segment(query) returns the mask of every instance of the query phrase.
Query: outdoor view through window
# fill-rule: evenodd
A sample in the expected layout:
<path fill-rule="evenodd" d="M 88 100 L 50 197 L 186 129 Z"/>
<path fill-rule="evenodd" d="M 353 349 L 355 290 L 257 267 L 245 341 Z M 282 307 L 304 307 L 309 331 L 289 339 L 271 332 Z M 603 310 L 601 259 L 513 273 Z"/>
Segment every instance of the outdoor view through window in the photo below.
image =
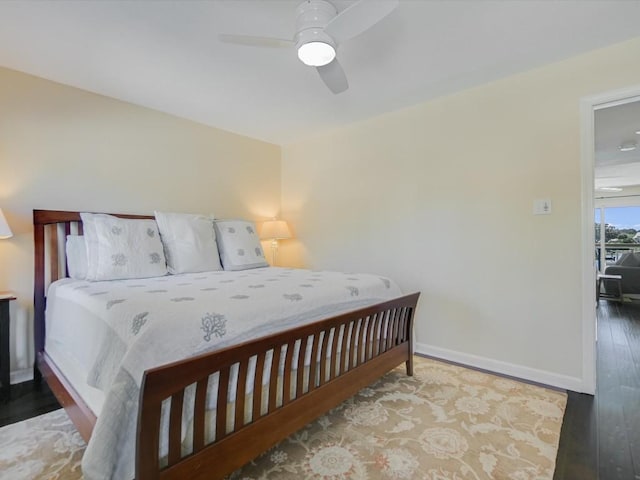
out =
<path fill-rule="evenodd" d="M 608 265 L 614 264 L 624 253 L 635 251 L 640 251 L 640 206 L 634 206 L 630 207 L 617 207 L 595 208 L 595 229 L 596 259 L 598 269 L 602 270 Z M 601 244 L 601 231 L 604 227 L 604 250 Z"/>

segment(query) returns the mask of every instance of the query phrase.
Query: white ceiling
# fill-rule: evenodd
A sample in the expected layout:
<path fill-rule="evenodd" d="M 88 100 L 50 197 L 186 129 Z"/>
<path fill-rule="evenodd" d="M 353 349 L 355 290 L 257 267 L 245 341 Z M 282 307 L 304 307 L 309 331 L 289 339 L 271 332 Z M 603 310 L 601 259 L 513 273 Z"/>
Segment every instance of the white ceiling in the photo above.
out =
<path fill-rule="evenodd" d="M 595 144 L 595 180 L 596 190 L 600 187 L 626 187 L 640 185 L 640 134 L 635 134 L 636 131 L 640 132 L 640 100 L 630 103 L 609 107 L 596 111 L 594 116 Z M 625 144 L 635 144 L 639 147 L 631 151 L 620 151 L 619 147 Z"/>
<path fill-rule="evenodd" d="M 4 0 L 0 2 L 0 65 L 277 144 L 290 143 L 324 130 L 408 106 L 633 37 L 639 35 L 640 1 L 528 0 L 515 1 L 491 0 L 444 1 L 401 0 L 399 7 L 372 29 L 340 46 L 338 55 L 349 80 L 350 90 L 334 96 L 319 79 L 316 71 L 298 61 L 294 50 L 243 47 L 218 42 L 218 33 L 235 33 L 291 38 L 294 33 L 296 0 L 137 1 L 24 1 Z M 339 12 L 353 1 L 333 1 Z"/>

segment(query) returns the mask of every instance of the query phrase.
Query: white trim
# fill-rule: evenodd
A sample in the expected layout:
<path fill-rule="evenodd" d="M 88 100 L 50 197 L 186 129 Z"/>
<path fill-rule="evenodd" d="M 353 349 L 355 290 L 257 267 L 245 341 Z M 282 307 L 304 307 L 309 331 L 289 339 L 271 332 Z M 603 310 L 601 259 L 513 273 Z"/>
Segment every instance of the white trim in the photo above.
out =
<path fill-rule="evenodd" d="M 588 97 L 585 100 L 591 101 L 592 100 L 596 102 L 593 106 L 593 111 L 627 104 L 640 100 L 640 87 L 633 87 L 627 89 L 605 93 L 600 95 Z"/>
<path fill-rule="evenodd" d="M 588 102 L 593 106 L 593 110 L 599 110 L 605 108 L 622 105 L 640 100 L 640 85 L 635 85 L 616 90 L 604 92 L 586 97 L 581 100 Z"/>
<path fill-rule="evenodd" d="M 595 105 L 586 98 L 580 101 L 581 131 L 581 244 L 582 296 L 581 306 L 582 318 L 582 372 L 583 392 L 595 395 L 596 383 L 596 307 L 595 288 L 596 282 L 594 224 L 594 190 L 595 186 L 594 175 L 595 166 L 594 109 Z"/>
<path fill-rule="evenodd" d="M 421 343 L 416 343 L 414 352 L 469 366 L 542 384 L 559 388 L 580 392 L 586 392 L 584 382 L 579 377 L 572 377 L 510 363 L 466 353 L 455 351 Z"/>
<path fill-rule="evenodd" d="M 640 195 L 635 195 L 631 196 L 624 196 L 601 198 L 594 200 L 594 208 L 601 208 L 624 207 L 629 207 L 640 206 Z"/>
<path fill-rule="evenodd" d="M 640 85 L 587 97 L 581 99 L 580 103 L 581 129 L 581 198 L 582 210 L 581 214 L 582 262 L 582 341 L 583 349 L 582 374 L 583 392 L 594 394 L 596 386 L 596 317 L 595 294 L 594 242 L 593 223 L 594 201 L 594 170 L 595 166 L 594 153 L 595 148 L 594 125 L 594 111 L 604 108 L 621 105 L 640 100 Z"/>
<path fill-rule="evenodd" d="M 24 369 L 16 370 L 10 372 L 10 384 L 16 384 L 32 380 L 33 378 L 33 368 L 26 368 Z"/>

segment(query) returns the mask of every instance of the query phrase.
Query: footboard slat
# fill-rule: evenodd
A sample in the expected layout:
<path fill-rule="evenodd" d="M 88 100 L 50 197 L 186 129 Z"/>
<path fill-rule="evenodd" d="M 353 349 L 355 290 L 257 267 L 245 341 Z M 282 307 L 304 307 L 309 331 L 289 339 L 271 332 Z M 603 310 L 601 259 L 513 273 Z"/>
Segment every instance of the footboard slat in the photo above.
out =
<path fill-rule="evenodd" d="M 376 355 L 374 342 L 376 338 L 376 333 L 378 330 L 379 318 L 379 314 L 377 313 L 373 315 L 369 338 L 367 343 L 368 351 L 367 360 L 369 360 Z"/>
<path fill-rule="evenodd" d="M 342 332 L 342 326 L 334 328 L 334 333 L 331 346 L 331 361 L 330 363 L 331 367 L 330 374 L 330 378 L 335 378 L 337 375 L 337 368 L 339 361 L 339 357 L 337 349 L 338 347 L 338 342 L 340 335 L 341 330 Z"/>
<path fill-rule="evenodd" d="M 302 337 L 300 340 L 300 345 L 297 364 L 296 385 L 296 397 L 299 397 L 305 393 L 304 383 L 305 363 L 306 356 L 307 352 L 308 342 L 308 337 Z"/>
<path fill-rule="evenodd" d="M 375 323 L 372 329 L 372 337 L 370 341 L 371 345 L 371 354 L 370 358 L 376 357 L 379 353 L 379 344 L 378 340 L 380 336 L 383 313 L 377 313 L 376 316 Z"/>
<path fill-rule="evenodd" d="M 318 334 L 314 335 L 313 338 L 311 354 L 311 361 L 309 371 L 309 379 L 308 392 L 310 392 L 316 388 L 317 384 L 316 380 L 317 374 L 318 354 L 320 339 L 322 332 L 318 332 Z"/>
<path fill-rule="evenodd" d="M 273 348 L 273 353 L 271 367 L 270 371 L 269 388 L 269 394 L 268 407 L 267 412 L 271 413 L 275 410 L 276 406 L 278 389 L 278 372 L 280 360 L 281 352 L 281 347 Z"/>
<path fill-rule="evenodd" d="M 205 432 L 205 413 L 207 389 L 209 377 L 207 376 L 197 382 L 195 399 L 194 404 L 194 417 L 193 440 L 193 449 L 194 453 L 199 451 L 204 447 L 205 443 L 204 430 Z"/>
<path fill-rule="evenodd" d="M 335 317 L 145 372 L 141 391 L 136 459 L 136 476 L 138 480 L 161 479 L 221 479 L 287 436 L 335 406 L 404 361 L 410 374 L 412 347 L 412 320 L 419 294 L 413 294 Z M 162 402 L 171 398 L 168 453 L 164 464 L 159 457 L 160 417 Z M 215 437 L 208 440 L 206 420 L 210 415 L 206 412 L 208 381 L 209 377 L 218 379 L 217 391 L 211 387 L 217 398 L 215 417 L 210 419 L 215 426 Z M 182 456 L 180 441 L 183 413 L 189 418 L 187 408 L 193 408 L 193 452 Z M 196 383 L 193 407 L 183 392 Z M 246 410 L 245 399 L 251 397 L 251 416 Z M 252 366 L 255 358 L 255 373 L 253 378 L 247 378 Z M 227 401 L 235 402 L 235 412 L 231 414 Z M 229 398 L 229 390 L 235 381 L 235 395 Z M 246 390 L 247 383 L 254 386 L 251 393 Z M 271 363 L 266 362 L 270 351 Z"/>
<path fill-rule="evenodd" d="M 369 354 L 371 343 L 372 330 L 374 326 L 375 319 L 374 316 L 369 316 L 367 319 L 367 326 L 363 340 L 363 348 L 362 363 L 366 362 L 370 360 Z"/>
<path fill-rule="evenodd" d="M 262 352 L 257 355 L 256 366 L 256 370 L 254 380 L 253 396 L 252 415 L 252 421 L 256 421 L 261 415 L 262 401 L 262 397 L 263 387 L 262 389 L 264 368 L 266 352 Z"/>
<path fill-rule="evenodd" d="M 227 402 L 230 372 L 230 366 L 229 366 L 219 371 L 218 390 L 216 408 L 216 436 L 215 434 L 216 441 L 223 439 L 226 435 L 227 406 Z"/>
<path fill-rule="evenodd" d="M 385 351 L 386 341 L 385 343 L 386 327 L 389 316 L 389 311 L 386 311 L 381 314 L 380 327 L 379 335 L 377 337 L 377 355 L 381 354 Z"/>
<path fill-rule="evenodd" d="M 392 348 L 395 344 L 395 337 L 397 330 L 397 324 L 399 321 L 400 316 L 402 311 L 401 308 L 397 308 L 394 313 L 393 320 L 391 323 L 389 331 L 388 349 Z"/>
<path fill-rule="evenodd" d="M 352 324 L 350 341 L 349 346 L 348 354 L 349 362 L 348 370 L 357 367 L 357 346 L 356 342 L 360 331 L 362 319 L 359 319 Z"/>
<path fill-rule="evenodd" d="M 405 342 L 403 341 L 407 341 L 407 338 L 405 330 L 406 328 L 406 321 L 407 323 L 406 316 L 402 318 L 401 337 L 400 341 Z"/>
<path fill-rule="evenodd" d="M 362 319 L 361 324 L 357 346 L 357 359 L 356 366 L 364 362 L 365 340 L 367 336 L 367 329 L 369 322 L 369 317 Z"/>
<path fill-rule="evenodd" d="M 385 351 L 390 350 L 392 343 L 392 335 L 393 327 L 398 310 L 395 308 L 390 312 L 386 326 L 385 337 Z"/>
<path fill-rule="evenodd" d="M 245 359 L 240 362 L 239 371 L 237 381 L 235 400 L 235 408 L 234 431 L 244 425 L 245 413 L 245 400 L 246 384 L 249 359 Z"/>
<path fill-rule="evenodd" d="M 331 334 L 331 330 L 326 330 L 328 331 L 323 332 L 323 337 L 321 346 L 320 359 L 320 373 L 319 384 L 324 384 L 327 380 L 326 374 L 327 375 L 326 369 L 327 363 L 328 349 L 327 351 L 329 338 Z"/>
<path fill-rule="evenodd" d="M 382 342 L 383 342 L 383 352 L 388 350 L 390 347 L 390 339 L 393 322 L 395 317 L 396 309 L 392 309 L 387 313 L 384 331 Z"/>
<path fill-rule="evenodd" d="M 392 336 L 392 346 L 394 346 L 398 344 L 399 343 L 398 339 L 400 326 L 403 316 L 404 313 L 402 308 L 400 308 L 396 319 L 394 323 L 393 333 Z"/>
<path fill-rule="evenodd" d="M 283 406 L 291 401 L 291 387 L 292 365 L 293 354 L 295 349 L 296 341 L 293 341 L 287 344 L 287 350 L 285 358 L 284 370 L 283 375 Z"/>
<path fill-rule="evenodd" d="M 184 395 L 184 391 L 181 390 L 171 396 L 169 433 L 169 447 L 168 460 L 170 465 L 175 464 L 180 459 L 181 453 L 181 438 L 182 416 Z"/>
<path fill-rule="evenodd" d="M 340 358 L 340 374 L 345 373 L 349 368 L 349 358 L 347 354 L 347 347 L 350 334 L 350 330 L 352 327 L 352 322 L 347 324 L 343 325 L 343 334 L 341 347 Z"/>

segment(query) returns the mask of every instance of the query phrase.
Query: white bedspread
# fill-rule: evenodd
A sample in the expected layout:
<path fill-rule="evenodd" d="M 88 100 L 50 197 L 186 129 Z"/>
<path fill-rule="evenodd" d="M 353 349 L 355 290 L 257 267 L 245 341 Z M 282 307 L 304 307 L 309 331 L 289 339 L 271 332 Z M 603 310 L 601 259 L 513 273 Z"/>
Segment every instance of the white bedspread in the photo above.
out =
<path fill-rule="evenodd" d="M 400 289 L 387 278 L 371 275 L 286 269 L 272 267 L 236 272 L 212 272 L 176 275 L 148 279 L 99 282 L 61 280 L 51 285 L 48 302 L 51 306 L 53 296 L 77 303 L 103 321 L 104 325 L 94 363 L 89 368 L 88 383 L 106 393 L 105 402 L 83 460 L 83 472 L 86 479 L 131 479 L 134 474 L 135 433 L 139 388 L 143 373 L 146 369 L 314 321 L 399 296 Z"/>

